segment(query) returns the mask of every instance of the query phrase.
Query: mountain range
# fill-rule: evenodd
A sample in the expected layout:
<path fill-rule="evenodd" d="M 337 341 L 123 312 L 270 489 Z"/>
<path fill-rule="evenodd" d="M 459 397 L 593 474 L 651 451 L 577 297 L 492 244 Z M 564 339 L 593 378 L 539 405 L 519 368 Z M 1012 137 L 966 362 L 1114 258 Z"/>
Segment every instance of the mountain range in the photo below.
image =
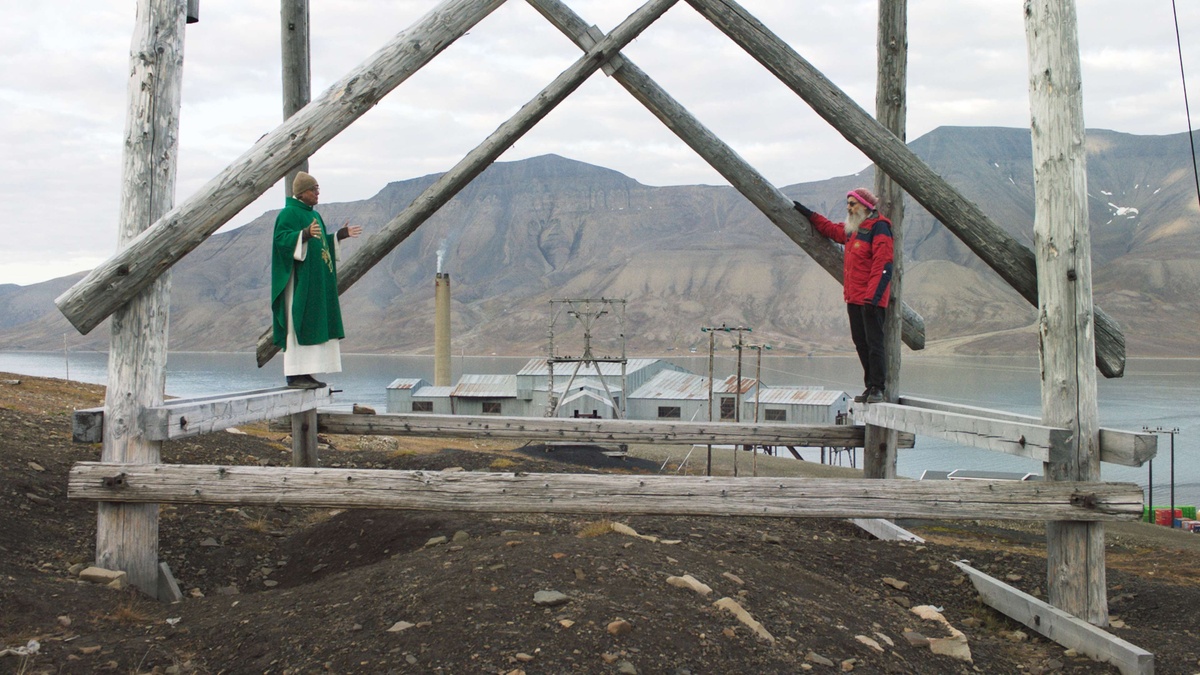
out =
<path fill-rule="evenodd" d="M 553 155 L 492 165 L 342 296 L 347 352 L 432 353 L 434 275 L 439 266 L 452 277 L 453 351 L 475 354 L 544 354 L 551 299 L 601 297 L 627 300 L 624 325 L 605 318 L 596 325 L 596 352 L 615 353 L 622 332 L 630 355 L 661 354 L 707 344 L 701 325 L 742 324 L 753 328 L 755 338 L 786 354 L 848 350 L 849 346 L 840 287 L 734 189 L 727 186 L 648 186 L 617 172 Z M 1092 129 L 1087 136 L 1089 205 L 1095 300 L 1123 326 L 1130 356 L 1195 356 L 1200 320 L 1200 217 L 1188 135 L 1142 136 Z M 905 301 L 924 317 L 930 351 L 977 354 L 1036 353 L 1035 311 L 914 201 L 908 199 L 902 231 Z M 173 269 L 169 345 L 174 351 L 249 351 L 269 324 L 269 243 L 275 212 L 268 212 L 241 228 L 212 236 Z M 1033 177 L 1029 131 L 1019 128 L 941 127 L 909 143 L 914 152 L 1018 239 L 1033 248 Z M 55 308 L 52 300 L 82 277 L 77 275 L 25 286 L 0 285 L 0 345 L 9 350 L 55 350 L 69 334 L 71 349 L 108 349 L 107 322 L 85 337 L 77 334 Z M 368 200 L 318 206 L 331 227 L 348 220 L 376 232 L 439 177 L 430 175 L 389 184 Z M 850 188 L 873 185 L 873 169 L 868 167 L 858 174 L 780 188 L 785 194 L 838 221 L 844 213 L 844 195 Z M 570 353 L 576 336 L 559 322 L 555 337 L 560 353 Z M 348 240 L 344 256 L 363 240 Z"/>

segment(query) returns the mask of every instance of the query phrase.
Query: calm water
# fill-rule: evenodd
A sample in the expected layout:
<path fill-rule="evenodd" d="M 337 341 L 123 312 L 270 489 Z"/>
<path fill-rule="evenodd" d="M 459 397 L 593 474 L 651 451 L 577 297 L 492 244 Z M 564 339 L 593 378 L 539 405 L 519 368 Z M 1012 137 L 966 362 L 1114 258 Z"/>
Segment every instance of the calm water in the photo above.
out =
<path fill-rule="evenodd" d="M 1175 441 L 1175 487 L 1177 504 L 1200 504 L 1200 359 L 1138 359 L 1129 361 L 1124 379 L 1099 381 L 1099 406 L 1101 426 L 1138 431 L 1146 427 L 1179 428 Z M 908 395 L 1031 415 L 1040 415 L 1040 387 L 1036 358 L 945 358 L 910 356 L 904 361 L 902 391 Z M 273 386 L 283 383 L 281 358 L 259 370 L 252 353 L 171 353 L 168 364 L 167 394 L 178 396 L 195 396 Z M 344 372 L 326 379 L 343 392 L 335 397 L 347 406 L 355 402 L 382 410 L 386 407 L 386 387 L 396 376 L 433 378 L 432 356 L 344 355 Z M 1041 472 L 1041 463 L 922 437 L 914 449 L 901 451 L 897 467 L 899 474 L 918 478 L 924 470 L 962 469 Z M 763 355 L 762 381 L 776 385 L 815 385 L 857 393 L 862 387 L 858 360 L 848 357 L 809 358 Z M 93 352 L 63 353 L 0 353 L 0 372 L 64 378 L 69 367 L 70 380 L 104 384 L 107 375 L 106 354 Z M 452 359 L 454 380 L 463 372 L 486 374 L 513 373 L 528 360 L 524 357 L 459 357 Z M 1163 505 L 1169 502 L 1170 460 L 1169 435 L 1160 439 L 1159 457 L 1154 463 L 1154 503 Z M 1148 484 L 1148 469 L 1105 465 L 1103 479 Z M 707 373 L 707 359 L 701 355 L 669 358 L 696 373 Z M 718 357 L 715 368 L 718 377 L 736 372 L 733 357 Z M 743 376 L 754 377 L 755 361 L 749 356 L 743 364 Z M 804 457 L 816 459 L 815 449 Z"/>

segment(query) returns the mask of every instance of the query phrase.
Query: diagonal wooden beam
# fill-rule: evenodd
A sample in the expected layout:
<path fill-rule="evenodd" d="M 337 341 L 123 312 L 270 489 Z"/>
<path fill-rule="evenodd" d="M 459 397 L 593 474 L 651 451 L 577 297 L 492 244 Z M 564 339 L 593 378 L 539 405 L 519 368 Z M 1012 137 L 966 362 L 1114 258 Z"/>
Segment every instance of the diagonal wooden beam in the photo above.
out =
<path fill-rule="evenodd" d="M 705 126 L 625 55 L 614 55 L 605 71 L 628 91 L 666 126 L 725 178 L 787 236 L 807 253 L 839 283 L 843 283 L 843 254 L 840 248 L 815 232 L 793 207 L 792 202 L 720 138 Z M 601 37 L 598 28 L 588 25 L 560 0 L 527 0 L 530 4 L 585 52 Z M 921 316 L 908 305 L 902 305 L 903 336 L 906 344 L 914 350 L 923 349 L 925 342 L 924 322 Z"/>
<path fill-rule="evenodd" d="M 1036 264 L 1034 253 L 1005 231 L 912 152 L 905 143 L 873 118 L 819 71 L 733 0 L 686 0 L 699 12 L 807 102 L 814 110 L 875 163 L 1028 301 L 1038 307 Z M 1125 364 L 1125 340 L 1118 324 L 1097 306 L 1094 310 L 1096 365 L 1106 377 L 1122 377 Z"/>
<path fill-rule="evenodd" d="M 377 104 L 386 95 L 504 2 L 504 0 L 445 0 L 410 28 L 406 29 L 311 103 L 264 137 L 188 199 L 161 217 L 128 245 L 96 268 L 55 300 L 57 307 L 76 329 L 85 335 L 143 290 L 292 169 Z"/>
<path fill-rule="evenodd" d="M 408 207 L 366 241 L 339 271 L 338 288 L 342 294 L 452 198 L 608 61 L 610 57 L 631 41 L 678 0 L 649 0 L 603 39 L 596 44 L 451 169 L 420 194 Z M 259 338 L 256 351 L 260 368 L 279 350 L 271 341 L 269 328 Z"/>
<path fill-rule="evenodd" d="M 729 478 L 594 474 L 520 474 L 237 466 L 152 465 L 85 462 L 75 464 L 69 473 L 68 498 L 95 501 L 432 510 L 486 513 L 571 513 L 617 515 L 701 515 L 791 517 L 979 519 L 1043 520 L 1047 518 L 1067 518 L 1078 521 L 1134 520 L 1142 516 L 1142 491 L 1137 485 L 1121 483 L 1046 483 L 786 478 Z"/>

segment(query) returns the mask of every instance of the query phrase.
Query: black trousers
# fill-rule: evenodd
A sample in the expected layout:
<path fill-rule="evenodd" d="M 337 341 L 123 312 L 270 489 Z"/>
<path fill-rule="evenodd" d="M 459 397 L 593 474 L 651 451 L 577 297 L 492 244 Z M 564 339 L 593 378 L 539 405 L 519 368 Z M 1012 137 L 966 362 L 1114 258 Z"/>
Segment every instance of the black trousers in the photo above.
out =
<path fill-rule="evenodd" d="M 884 346 L 884 324 L 886 308 L 870 305 L 847 304 L 851 335 L 864 371 L 864 383 L 866 387 L 884 389 L 886 377 L 886 364 Z"/>

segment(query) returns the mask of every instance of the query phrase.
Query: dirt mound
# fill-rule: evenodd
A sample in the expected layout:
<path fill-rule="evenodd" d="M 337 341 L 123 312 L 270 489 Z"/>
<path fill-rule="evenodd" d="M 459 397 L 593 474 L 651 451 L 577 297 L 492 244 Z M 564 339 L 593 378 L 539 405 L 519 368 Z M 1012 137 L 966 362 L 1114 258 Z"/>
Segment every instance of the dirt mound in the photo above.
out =
<path fill-rule="evenodd" d="M 0 386 L 0 650 L 38 643 L 36 654 L 0 656 L 0 673 L 219 673 L 469 673 L 727 673 L 861 672 L 866 673 L 1113 673 L 1116 669 L 1064 651 L 981 605 L 971 586 L 950 562 L 960 558 L 1035 595 L 1044 594 L 1045 550 L 1029 529 L 993 524 L 912 524 L 930 543 L 919 545 L 875 541 L 845 521 L 738 518 L 633 517 L 620 520 L 633 534 L 600 517 L 199 506 L 162 506 L 159 557 L 170 565 L 186 595 L 174 606 L 77 580 L 78 566 L 93 559 L 95 542 L 95 505 L 65 500 L 66 475 L 73 462 L 98 459 L 98 447 L 71 444 L 69 409 L 96 396 L 52 381 L 23 378 L 20 387 Z M 1123 540 L 1110 546 L 1109 590 L 1113 614 L 1124 625 L 1111 631 L 1156 654 L 1158 673 L 1193 673 L 1200 655 L 1197 559 Z M 657 472 L 657 467 L 605 456 L 594 449 L 562 452 L 482 443 L 331 437 L 321 450 L 322 462 L 347 468 Z M 288 465 L 291 451 L 280 435 L 258 427 L 249 434 L 218 433 L 165 446 L 164 462 Z M 910 632 L 946 638 L 946 630 L 911 613 L 914 605 L 934 605 L 967 636 L 973 663 L 935 654 Z M 712 589 L 706 594 L 674 585 L 686 574 Z M 749 623 L 715 603 L 743 608 Z"/>

